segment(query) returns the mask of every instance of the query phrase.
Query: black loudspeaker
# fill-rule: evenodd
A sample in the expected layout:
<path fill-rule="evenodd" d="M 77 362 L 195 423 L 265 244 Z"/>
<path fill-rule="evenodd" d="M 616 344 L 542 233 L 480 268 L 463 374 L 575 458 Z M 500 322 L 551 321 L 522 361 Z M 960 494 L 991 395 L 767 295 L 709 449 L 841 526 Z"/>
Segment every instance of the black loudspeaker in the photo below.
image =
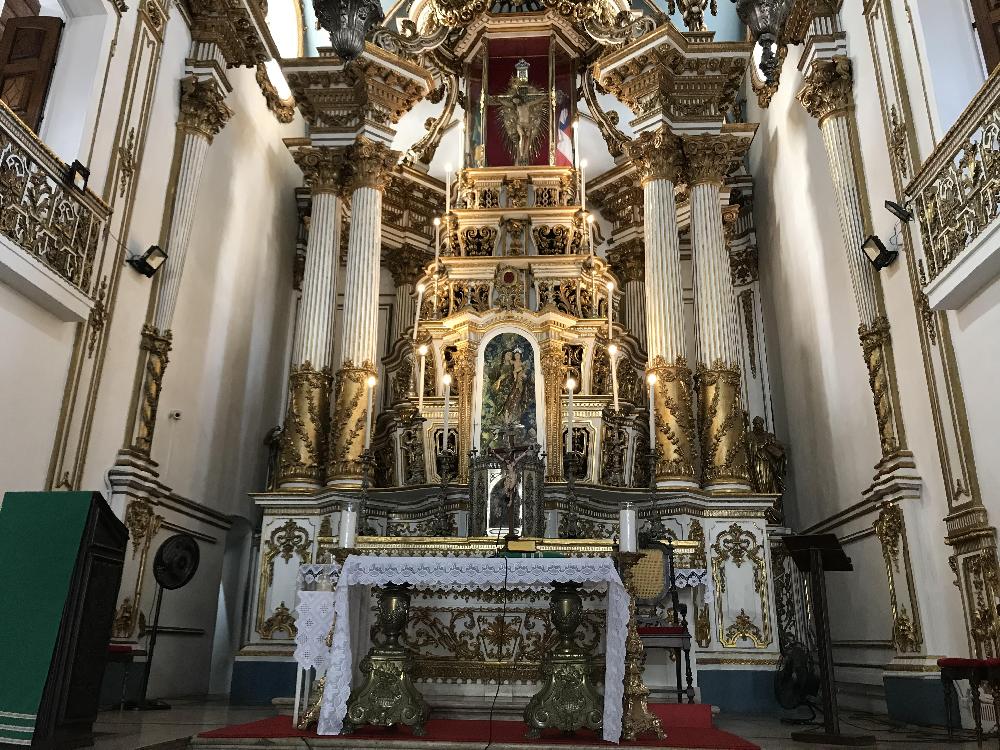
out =
<path fill-rule="evenodd" d="M 154 608 L 153 624 L 150 633 L 139 703 L 127 706 L 138 710 L 162 710 L 169 709 L 171 705 L 159 700 L 147 700 L 147 692 L 151 669 L 157 638 L 163 594 L 164 590 L 175 590 L 183 587 L 191 580 L 197 571 L 200 559 L 200 552 L 196 540 L 188 534 L 180 533 L 170 537 L 158 548 L 153 564 L 153 571 L 157 586 Z"/>

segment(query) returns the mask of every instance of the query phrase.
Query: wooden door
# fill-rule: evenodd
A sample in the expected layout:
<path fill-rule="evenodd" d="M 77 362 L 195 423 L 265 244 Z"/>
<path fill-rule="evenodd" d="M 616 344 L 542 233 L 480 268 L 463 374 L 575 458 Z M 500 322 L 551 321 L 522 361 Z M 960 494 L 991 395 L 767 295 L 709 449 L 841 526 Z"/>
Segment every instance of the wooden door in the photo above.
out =
<path fill-rule="evenodd" d="M 49 16 L 12 18 L 8 21 L 0 38 L 0 99 L 30 127 L 37 131 L 41 122 L 46 97 L 55 63 L 59 39 L 63 23 L 60 18 Z"/>
<path fill-rule="evenodd" d="M 1000 0 L 971 0 L 975 23 L 983 51 L 987 68 L 991 73 L 1000 63 Z"/>

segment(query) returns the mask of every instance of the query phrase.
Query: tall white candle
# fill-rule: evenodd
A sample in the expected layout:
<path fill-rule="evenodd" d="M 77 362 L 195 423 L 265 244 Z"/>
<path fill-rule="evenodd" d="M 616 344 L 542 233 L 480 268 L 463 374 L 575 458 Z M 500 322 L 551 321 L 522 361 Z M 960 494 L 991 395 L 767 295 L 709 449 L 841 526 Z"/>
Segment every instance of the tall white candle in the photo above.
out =
<path fill-rule="evenodd" d="M 428 352 L 428 348 L 426 344 L 421 344 L 418 349 L 419 358 L 418 385 L 418 413 L 422 414 L 424 393 L 425 374 L 426 364 L 426 356 Z"/>
<path fill-rule="evenodd" d="M 445 165 L 446 173 L 446 215 L 450 213 L 450 209 L 451 187 L 452 165 L 449 163 Z"/>
<path fill-rule="evenodd" d="M 585 211 L 586 209 L 586 187 L 585 172 L 587 165 L 587 159 L 581 159 L 579 171 L 580 179 L 581 209 Z"/>
<path fill-rule="evenodd" d="M 638 547 L 637 542 L 637 512 L 635 508 L 631 503 L 628 503 L 620 509 L 619 518 L 620 522 L 619 535 L 619 550 L 622 552 L 629 552 L 633 553 L 637 552 Z"/>
<path fill-rule="evenodd" d="M 572 436 L 573 438 L 574 412 L 573 401 L 576 382 L 571 376 L 566 382 L 566 387 L 568 394 L 567 423 L 567 430 L 565 450 L 568 455 L 573 449 Z"/>
<path fill-rule="evenodd" d="M 619 411 L 619 391 L 617 371 L 618 349 L 617 345 L 613 343 L 608 346 L 612 380 L 613 394 L 613 406 L 616 413 Z"/>
<path fill-rule="evenodd" d="M 416 341 L 418 336 L 419 323 L 424 291 L 425 291 L 425 286 L 422 282 L 417 284 L 417 300 L 414 325 L 413 330 L 413 340 Z"/>
<path fill-rule="evenodd" d="M 573 151 L 574 159 L 574 166 L 578 167 L 580 159 L 579 158 L 579 117 L 574 119 L 573 126 L 573 137 L 574 147 Z"/>
<path fill-rule="evenodd" d="M 446 450 L 448 445 L 449 414 L 450 406 L 450 388 L 452 380 L 452 376 L 447 373 L 443 376 L 443 381 L 445 389 L 444 394 L 443 419 L 443 439 L 442 450 Z"/>
<path fill-rule="evenodd" d="M 440 231 L 441 221 L 440 217 L 435 217 L 433 221 L 435 229 L 435 273 L 437 272 L 437 268 L 440 256 Z"/>
<path fill-rule="evenodd" d="M 466 131 L 464 122 L 460 125 L 459 136 L 459 170 L 464 169 L 465 165 L 466 139 Z"/>
<path fill-rule="evenodd" d="M 613 337 L 613 312 L 614 292 L 615 286 L 614 281 L 609 280 L 607 284 L 608 292 L 607 308 L 608 330 L 608 334 L 609 342 Z"/>
<path fill-rule="evenodd" d="M 357 512 L 353 503 L 348 502 L 341 510 L 339 533 L 339 542 L 341 548 L 352 548 L 355 544 L 357 532 Z"/>
<path fill-rule="evenodd" d="M 649 417 L 650 452 L 654 451 L 656 447 L 655 409 L 655 387 L 657 380 L 656 374 L 651 372 L 647 377 L 648 387 Z"/>
<path fill-rule="evenodd" d="M 372 428 L 373 396 L 377 380 L 375 376 L 371 375 L 367 379 L 366 383 L 367 387 L 367 395 L 366 418 L 364 438 L 364 448 L 366 452 L 370 448 Z"/>

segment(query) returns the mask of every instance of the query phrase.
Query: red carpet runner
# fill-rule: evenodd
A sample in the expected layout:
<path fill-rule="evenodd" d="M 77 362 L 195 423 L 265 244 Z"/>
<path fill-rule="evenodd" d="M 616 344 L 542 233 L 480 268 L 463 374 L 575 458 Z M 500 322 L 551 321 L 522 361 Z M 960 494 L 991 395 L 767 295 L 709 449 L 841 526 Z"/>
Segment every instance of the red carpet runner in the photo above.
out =
<path fill-rule="evenodd" d="M 629 743 L 622 743 L 623 747 L 695 748 L 701 750 L 761 750 L 758 746 L 732 734 L 715 729 L 712 724 L 710 706 L 703 704 L 682 705 L 672 704 L 658 704 L 649 706 L 661 719 L 667 734 L 666 740 L 645 738 Z M 525 740 L 525 724 L 517 721 L 493 721 L 492 737 L 493 743 L 517 743 L 546 745 L 563 744 L 577 748 L 593 748 L 614 747 L 592 732 L 583 730 L 572 736 L 566 736 L 557 731 L 547 732 L 538 740 Z M 315 731 L 301 731 L 294 728 L 289 715 L 270 718 L 202 733 L 198 737 L 226 739 L 268 739 L 298 737 L 317 738 Z M 426 726 L 427 732 L 421 741 L 439 741 L 484 743 L 490 736 L 490 722 L 486 720 L 465 720 L 431 719 Z M 413 738 L 409 728 L 401 727 L 394 731 L 367 727 L 349 736 L 330 736 L 323 739 L 348 741 L 352 738 L 385 740 L 387 749 L 393 739 Z"/>

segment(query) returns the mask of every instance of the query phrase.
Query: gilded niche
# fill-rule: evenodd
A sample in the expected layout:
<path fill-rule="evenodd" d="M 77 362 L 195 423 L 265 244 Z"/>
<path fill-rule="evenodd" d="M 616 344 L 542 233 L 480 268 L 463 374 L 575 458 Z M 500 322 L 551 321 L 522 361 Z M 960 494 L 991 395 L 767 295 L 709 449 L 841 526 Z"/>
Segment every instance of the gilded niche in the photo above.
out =
<path fill-rule="evenodd" d="M 525 337 L 515 333 L 501 333 L 489 341 L 484 351 L 483 400 L 481 430 L 481 444 L 484 450 L 497 445 L 500 428 L 506 425 L 518 424 L 524 428 L 524 442 L 537 442 L 537 418 L 536 414 L 534 349 Z"/>

